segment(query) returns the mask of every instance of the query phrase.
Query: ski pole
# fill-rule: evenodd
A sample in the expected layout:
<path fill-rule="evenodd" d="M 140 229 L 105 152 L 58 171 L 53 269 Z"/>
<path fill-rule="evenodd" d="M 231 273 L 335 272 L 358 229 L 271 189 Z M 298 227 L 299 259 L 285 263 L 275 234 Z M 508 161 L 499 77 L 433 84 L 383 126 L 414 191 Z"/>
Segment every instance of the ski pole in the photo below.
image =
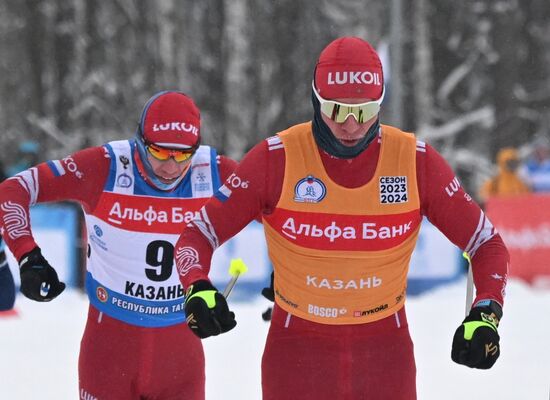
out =
<path fill-rule="evenodd" d="M 468 316 L 473 300 L 473 274 L 472 269 L 471 260 L 467 252 L 463 252 L 463 257 L 467 260 L 468 264 L 467 281 L 466 296 L 465 311 L 465 315 Z"/>
<path fill-rule="evenodd" d="M 230 263 L 229 271 L 228 271 L 231 277 L 230 281 L 228 283 L 223 292 L 223 297 L 228 298 L 240 275 L 246 273 L 249 269 L 241 258 L 236 259 L 232 259 Z"/>

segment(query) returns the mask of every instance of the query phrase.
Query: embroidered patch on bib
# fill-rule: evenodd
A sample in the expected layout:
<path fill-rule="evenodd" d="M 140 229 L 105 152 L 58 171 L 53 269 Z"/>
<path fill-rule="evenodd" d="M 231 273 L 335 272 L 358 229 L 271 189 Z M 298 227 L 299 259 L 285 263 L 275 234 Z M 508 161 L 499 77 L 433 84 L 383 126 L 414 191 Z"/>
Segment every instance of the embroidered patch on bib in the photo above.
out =
<path fill-rule="evenodd" d="M 296 184 L 294 192 L 295 192 L 294 200 L 297 202 L 310 203 L 318 203 L 326 196 L 327 190 L 325 185 L 320 179 L 316 178 L 311 175 L 306 176 L 308 177 L 302 179 Z"/>

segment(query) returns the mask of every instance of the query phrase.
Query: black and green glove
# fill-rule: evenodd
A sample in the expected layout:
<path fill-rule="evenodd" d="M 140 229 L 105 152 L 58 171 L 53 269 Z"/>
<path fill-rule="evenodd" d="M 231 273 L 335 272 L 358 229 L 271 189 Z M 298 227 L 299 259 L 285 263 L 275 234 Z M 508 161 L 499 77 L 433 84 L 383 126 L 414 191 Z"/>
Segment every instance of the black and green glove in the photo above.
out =
<path fill-rule="evenodd" d="M 224 296 L 209 282 L 205 280 L 201 280 L 196 282 L 187 289 L 185 305 L 185 309 L 187 317 L 187 322 L 193 333 L 201 339 L 227 332 L 236 326 L 235 316 L 233 312 L 229 311 L 228 305 Z"/>
<path fill-rule="evenodd" d="M 502 316 L 502 308 L 497 302 L 490 300 L 483 300 L 476 303 L 461 325 L 456 331 L 453 339 L 451 357 L 454 362 L 465 365 L 471 368 L 488 369 L 492 367 L 500 355 L 500 349 L 498 329 L 499 322 Z"/>

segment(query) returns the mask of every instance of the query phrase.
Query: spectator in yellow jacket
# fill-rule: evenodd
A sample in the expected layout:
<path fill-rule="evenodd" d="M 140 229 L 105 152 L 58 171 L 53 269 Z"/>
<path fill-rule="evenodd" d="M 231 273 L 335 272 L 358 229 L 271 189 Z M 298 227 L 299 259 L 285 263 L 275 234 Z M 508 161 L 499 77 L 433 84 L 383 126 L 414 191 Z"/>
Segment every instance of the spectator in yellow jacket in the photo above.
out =
<path fill-rule="evenodd" d="M 497 196 L 510 196 L 529 193 L 531 190 L 518 174 L 517 170 L 520 164 L 520 160 L 517 151 L 513 148 L 502 148 L 497 155 L 497 161 L 499 172 L 483 184 L 478 195 L 484 204 L 490 197 Z"/>

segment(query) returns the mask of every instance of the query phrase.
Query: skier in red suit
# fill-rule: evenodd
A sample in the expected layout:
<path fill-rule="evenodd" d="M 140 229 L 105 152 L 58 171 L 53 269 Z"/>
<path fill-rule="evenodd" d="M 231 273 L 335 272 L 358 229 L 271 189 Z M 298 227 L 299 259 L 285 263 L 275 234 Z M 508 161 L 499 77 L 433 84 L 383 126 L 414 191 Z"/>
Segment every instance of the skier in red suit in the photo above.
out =
<path fill-rule="evenodd" d="M 6 243 L 20 263 L 21 290 L 24 295 L 36 301 L 51 301 L 64 290 L 65 284 L 60 281 L 54 268 L 47 262 L 31 232 L 29 207 L 37 203 L 70 200 L 80 203 L 85 213 L 89 247 L 87 263 L 86 288 L 90 302 L 87 324 L 81 344 L 79 363 L 79 398 L 130 400 L 149 398 L 168 399 L 205 400 L 205 367 L 202 343 L 186 326 L 184 310 L 184 291 L 173 266 L 174 245 L 181 230 L 181 224 L 190 220 L 236 166 L 236 161 L 216 154 L 215 148 L 200 145 L 200 113 L 192 99 L 180 92 L 167 91 L 156 94 L 145 105 L 135 138 L 117 141 L 79 151 L 61 160 L 53 160 L 28 169 L 5 181 L 0 187 L 0 224 Z"/>
<path fill-rule="evenodd" d="M 414 248 L 422 218 L 426 217 L 453 243 L 468 253 L 471 259 L 477 293 L 469 315 L 460 325 L 453 339 L 451 355 L 455 362 L 474 368 L 489 369 L 499 356 L 498 324 L 501 317 L 509 256 L 502 239 L 480 208 L 464 190 L 450 167 L 437 151 L 411 134 L 380 123 L 379 110 L 385 93 L 382 66 L 376 51 L 364 39 L 344 37 L 331 42 L 322 52 L 315 68 L 312 88 L 313 120 L 290 128 L 257 144 L 243 159 L 236 170 L 184 231 L 177 243 L 175 256 L 182 283 L 188 292 L 186 307 L 189 325 L 200 338 L 224 333 L 235 325 L 234 317 L 209 279 L 208 275 L 213 251 L 261 213 L 274 275 L 275 307 L 262 361 L 262 387 L 264 400 L 287 399 L 373 399 L 416 400 L 416 366 L 405 312 L 406 280 L 411 254 Z"/>

